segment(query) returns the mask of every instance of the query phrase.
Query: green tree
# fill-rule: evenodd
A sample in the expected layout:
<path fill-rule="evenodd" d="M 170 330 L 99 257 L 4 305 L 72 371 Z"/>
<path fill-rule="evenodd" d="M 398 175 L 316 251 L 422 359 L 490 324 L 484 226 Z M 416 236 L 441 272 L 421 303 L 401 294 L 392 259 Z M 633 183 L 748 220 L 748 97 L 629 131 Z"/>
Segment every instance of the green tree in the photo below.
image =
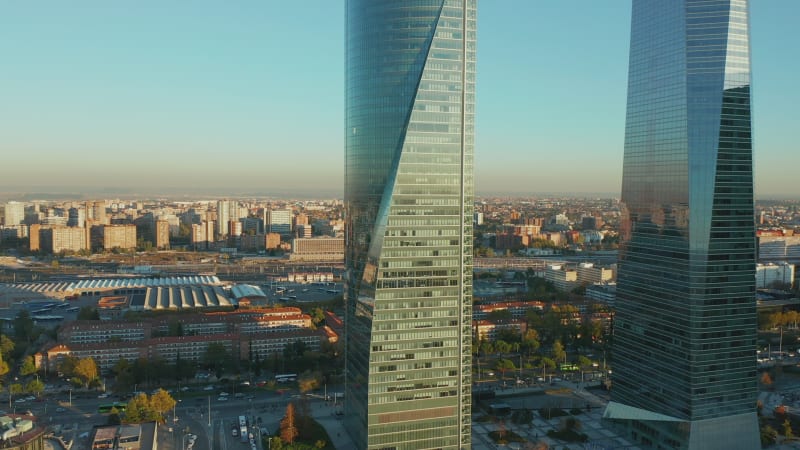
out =
<path fill-rule="evenodd" d="M 3 333 L 0 337 L 0 357 L 7 358 L 11 355 L 15 347 L 15 342 Z"/>
<path fill-rule="evenodd" d="M 66 377 L 72 377 L 75 372 L 75 368 L 78 362 L 78 358 L 71 355 L 65 355 L 61 361 L 58 366 L 58 370 Z"/>
<path fill-rule="evenodd" d="M 158 421 L 162 418 L 160 413 L 153 408 L 151 401 L 146 394 L 140 393 L 132 398 L 129 402 L 126 408 L 124 420 L 125 423 L 134 423 Z"/>
<path fill-rule="evenodd" d="M 315 307 L 317 308 L 312 309 L 311 314 L 310 313 L 312 322 L 315 326 L 319 326 L 325 319 L 324 312 L 320 307 Z"/>
<path fill-rule="evenodd" d="M 190 378 L 195 374 L 196 370 L 196 365 L 194 361 L 183 359 L 179 352 L 176 357 L 176 360 L 174 373 L 175 377 L 179 380 Z"/>
<path fill-rule="evenodd" d="M 534 329 L 530 329 L 526 331 L 525 336 L 523 336 L 521 348 L 529 355 L 536 353 L 539 349 L 541 345 L 538 339 L 538 334 Z"/>
<path fill-rule="evenodd" d="M 94 380 L 98 377 L 98 369 L 94 359 L 88 357 L 79 359 L 75 367 L 74 374 L 87 388 L 90 382 Z"/>
<path fill-rule="evenodd" d="M 13 384 L 9 385 L 9 390 L 10 398 L 14 396 L 18 395 L 24 392 L 23 384 L 19 383 L 11 383 Z"/>
<path fill-rule="evenodd" d="M 44 383 L 38 379 L 34 379 L 29 381 L 25 387 L 25 391 L 33 394 L 38 397 L 44 390 Z"/>
<path fill-rule="evenodd" d="M 146 414 L 146 410 L 148 409 L 148 400 L 146 394 L 141 393 L 132 397 L 126 406 L 123 421 L 127 423 L 137 423 L 143 421 Z"/>
<path fill-rule="evenodd" d="M 271 436 L 267 438 L 268 443 L 268 447 L 266 447 L 270 450 L 286 450 L 287 448 L 284 443 L 282 439 L 278 436 Z"/>
<path fill-rule="evenodd" d="M 515 365 L 512 360 L 500 358 L 495 363 L 495 369 L 501 372 L 503 378 L 505 376 L 505 372 L 509 370 L 512 371 L 517 369 Z"/>
<path fill-rule="evenodd" d="M 97 309 L 90 306 L 85 306 L 80 309 L 77 315 L 77 320 L 100 320 L 99 314 Z"/>
<path fill-rule="evenodd" d="M 298 340 L 292 343 L 291 343 L 284 348 L 284 357 L 288 359 L 297 358 L 301 357 L 305 354 L 308 349 L 308 345 L 302 341 Z"/>
<path fill-rule="evenodd" d="M 122 422 L 122 418 L 120 412 L 117 408 L 113 407 L 112 408 L 108 417 L 108 425 L 120 425 Z"/>
<path fill-rule="evenodd" d="M 183 336 L 184 334 L 183 326 L 181 322 L 177 320 L 173 320 L 168 323 L 168 336 Z"/>
<path fill-rule="evenodd" d="M 578 356 L 577 363 L 579 367 L 588 367 L 592 365 L 592 361 L 588 358 L 582 355 Z"/>
<path fill-rule="evenodd" d="M 0 378 L 4 376 L 8 373 L 10 369 L 8 364 L 3 358 L 1 354 L 0 356 Z"/>
<path fill-rule="evenodd" d="M 20 375 L 25 376 L 34 374 L 37 370 L 35 366 L 34 360 L 33 356 L 28 356 L 24 357 L 22 365 L 20 369 Z"/>
<path fill-rule="evenodd" d="M 512 345 L 507 342 L 502 340 L 497 340 L 494 344 L 495 351 L 501 355 L 499 356 L 501 356 L 510 352 L 512 347 L 510 346 Z"/>
<path fill-rule="evenodd" d="M 542 367 L 545 369 L 553 369 L 557 366 L 556 365 L 555 361 L 551 358 L 547 357 L 542 357 L 540 361 L 540 367 Z"/>
<path fill-rule="evenodd" d="M 298 387 L 301 393 L 306 393 L 311 391 L 319 387 L 320 385 L 321 374 L 318 372 L 306 372 L 299 377 L 298 382 Z"/>
<path fill-rule="evenodd" d="M 22 309 L 17 315 L 13 322 L 14 328 L 14 334 L 17 339 L 21 341 L 29 342 L 33 340 L 34 324 L 29 312 L 25 309 Z"/>
<path fill-rule="evenodd" d="M 207 347 L 203 360 L 206 367 L 214 371 L 217 377 L 221 377 L 225 370 L 232 366 L 231 361 L 231 356 L 223 344 L 219 343 L 210 343 Z"/>
<path fill-rule="evenodd" d="M 786 419 L 785 419 L 782 425 L 784 431 L 784 435 L 786 439 L 790 439 L 793 438 L 793 432 L 791 424 L 788 418 Z"/>
<path fill-rule="evenodd" d="M 760 433 L 760 437 L 762 446 L 768 446 L 773 444 L 777 441 L 778 433 L 774 428 L 769 425 L 766 425 L 761 428 Z"/>
<path fill-rule="evenodd" d="M 552 353 L 554 360 L 559 362 L 564 361 L 566 357 L 566 353 L 564 349 L 563 345 L 560 340 L 556 340 L 553 344 L 552 349 Z"/>
<path fill-rule="evenodd" d="M 177 403 L 168 392 L 162 389 L 158 389 L 149 399 L 149 404 L 150 408 L 159 414 L 162 420 L 166 413 L 173 409 Z"/>

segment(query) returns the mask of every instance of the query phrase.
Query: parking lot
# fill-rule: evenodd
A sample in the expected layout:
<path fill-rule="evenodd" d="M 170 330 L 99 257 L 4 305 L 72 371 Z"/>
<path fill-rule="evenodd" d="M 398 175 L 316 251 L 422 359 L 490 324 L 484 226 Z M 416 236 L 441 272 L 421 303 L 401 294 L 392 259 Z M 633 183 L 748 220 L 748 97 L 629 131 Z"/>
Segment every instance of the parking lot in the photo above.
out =
<path fill-rule="evenodd" d="M 343 293 L 343 287 L 342 283 L 309 283 L 305 284 L 297 283 L 288 283 L 282 282 L 278 283 L 263 284 L 259 286 L 266 295 L 268 303 L 275 305 L 283 304 L 300 303 L 309 303 L 329 301 Z"/>

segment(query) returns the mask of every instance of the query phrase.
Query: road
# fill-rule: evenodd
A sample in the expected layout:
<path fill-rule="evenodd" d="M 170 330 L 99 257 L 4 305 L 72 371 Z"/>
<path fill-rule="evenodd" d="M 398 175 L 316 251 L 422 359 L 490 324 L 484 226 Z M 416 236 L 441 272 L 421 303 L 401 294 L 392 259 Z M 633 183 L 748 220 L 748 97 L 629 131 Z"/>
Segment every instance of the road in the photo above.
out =
<path fill-rule="evenodd" d="M 239 415 L 244 415 L 248 418 L 249 431 L 253 431 L 257 450 L 261 450 L 261 431 L 275 434 L 289 402 L 301 400 L 296 391 L 285 390 L 283 394 L 269 391 L 249 391 L 253 398 L 236 398 L 229 396 L 230 400 L 220 401 L 217 391 L 212 396 L 186 397 L 177 404 L 173 414 L 167 416 L 168 421 L 159 431 L 159 448 L 163 450 L 183 450 L 188 440 L 185 436 L 188 432 L 198 436 L 191 450 L 250 450 L 249 441 L 242 442 L 239 437 L 233 437 L 231 431 L 232 425 L 237 424 Z M 72 395 L 72 405 L 69 404 L 69 395 L 61 393 L 45 397 L 40 401 L 20 403 L 13 402 L 7 413 L 23 413 L 30 411 L 45 424 L 49 426 L 66 441 L 73 441 L 74 450 L 88 450 L 90 445 L 89 439 L 95 426 L 107 425 L 108 414 L 97 414 L 98 406 L 119 400 L 115 398 L 98 399 L 95 394 Z M 325 426 L 338 448 L 347 448 L 350 444 L 336 411 L 341 409 L 341 403 L 325 402 L 321 395 L 308 398 L 312 416 Z M 328 386 L 331 393 L 336 388 Z"/>

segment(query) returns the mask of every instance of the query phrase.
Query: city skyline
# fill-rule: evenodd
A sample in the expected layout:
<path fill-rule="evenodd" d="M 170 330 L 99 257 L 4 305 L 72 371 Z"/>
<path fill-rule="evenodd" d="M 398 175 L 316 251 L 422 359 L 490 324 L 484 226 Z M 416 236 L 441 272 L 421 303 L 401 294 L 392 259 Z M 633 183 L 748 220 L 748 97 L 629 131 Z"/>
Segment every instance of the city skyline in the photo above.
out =
<path fill-rule="evenodd" d="M 236 10 L 198 2 L 191 10 L 145 2 L 134 10 L 100 2 L 73 4 L 18 4 L 8 7 L 0 21 L 0 48 L 6 56 L 6 69 L 0 76 L 0 147 L 6 149 L 4 165 L 20 169 L 4 175 L 0 191 L 178 192 L 276 194 L 319 192 L 341 197 L 343 177 L 344 10 L 340 3 L 318 1 L 286 8 L 275 2 L 240 4 Z M 512 6 L 487 3 L 480 9 L 476 135 L 476 187 L 478 195 L 560 193 L 620 195 L 630 2 L 603 3 L 579 1 L 554 4 L 515 1 Z M 786 167 L 797 166 L 789 135 L 794 116 L 791 81 L 797 61 L 778 57 L 796 46 L 791 20 L 800 9 L 795 2 L 775 0 L 751 5 L 755 76 L 753 94 L 755 180 L 757 197 L 785 197 L 798 186 Z M 290 41 L 280 38 L 293 30 L 314 28 L 315 32 Z M 314 133 L 301 132 L 313 123 Z"/>

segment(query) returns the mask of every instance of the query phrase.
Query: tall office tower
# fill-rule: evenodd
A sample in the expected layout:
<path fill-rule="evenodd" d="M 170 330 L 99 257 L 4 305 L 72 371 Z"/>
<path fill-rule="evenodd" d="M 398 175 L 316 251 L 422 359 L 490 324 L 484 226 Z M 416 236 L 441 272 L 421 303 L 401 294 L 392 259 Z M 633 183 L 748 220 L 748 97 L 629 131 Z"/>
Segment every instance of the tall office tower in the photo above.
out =
<path fill-rule="evenodd" d="M 217 202 L 217 210 L 216 223 L 217 227 L 216 232 L 218 236 L 225 236 L 229 235 L 229 222 L 232 220 L 238 220 L 238 202 L 230 200 L 221 200 Z M 211 240 L 212 236 L 208 238 Z"/>
<path fill-rule="evenodd" d="M 293 227 L 295 227 L 305 225 L 309 225 L 309 219 L 307 215 L 303 213 L 298 213 L 297 215 L 293 217 L 292 221 Z"/>
<path fill-rule="evenodd" d="M 293 214 L 291 209 L 275 209 L 277 210 L 265 209 L 264 216 L 265 229 L 267 233 L 277 233 L 283 236 L 287 236 L 291 235 Z"/>
<path fill-rule="evenodd" d="M 68 210 L 68 217 L 67 226 L 76 227 L 85 227 L 86 217 L 86 213 L 85 209 L 78 207 L 73 207 Z"/>
<path fill-rule="evenodd" d="M 170 235 L 170 226 L 168 220 L 154 220 L 154 227 L 155 229 L 154 234 L 155 242 L 154 244 L 157 249 L 169 249 L 170 247 L 169 239 Z"/>
<path fill-rule="evenodd" d="M 92 219 L 96 225 L 97 224 L 102 225 L 110 223 L 109 217 L 106 211 L 105 201 L 97 201 L 93 202 L 87 202 L 86 207 L 88 219 Z"/>
<path fill-rule="evenodd" d="M 11 201 L 5 204 L 4 226 L 16 226 L 24 223 L 25 219 L 25 204 L 21 202 Z"/>
<path fill-rule="evenodd" d="M 346 373 L 345 422 L 357 449 L 467 449 L 471 447 L 471 338 L 473 177 L 476 38 L 476 0 L 348 0 L 346 6 L 346 172 L 345 177 L 346 253 Z"/>
<path fill-rule="evenodd" d="M 656 448 L 721 449 L 760 449 L 756 404 L 756 358 L 755 245 L 752 167 L 748 9 L 747 0 L 633 0 L 625 150 L 622 189 L 623 218 L 614 331 L 614 365 L 612 399 L 604 416 L 622 425 L 641 446 Z"/>

